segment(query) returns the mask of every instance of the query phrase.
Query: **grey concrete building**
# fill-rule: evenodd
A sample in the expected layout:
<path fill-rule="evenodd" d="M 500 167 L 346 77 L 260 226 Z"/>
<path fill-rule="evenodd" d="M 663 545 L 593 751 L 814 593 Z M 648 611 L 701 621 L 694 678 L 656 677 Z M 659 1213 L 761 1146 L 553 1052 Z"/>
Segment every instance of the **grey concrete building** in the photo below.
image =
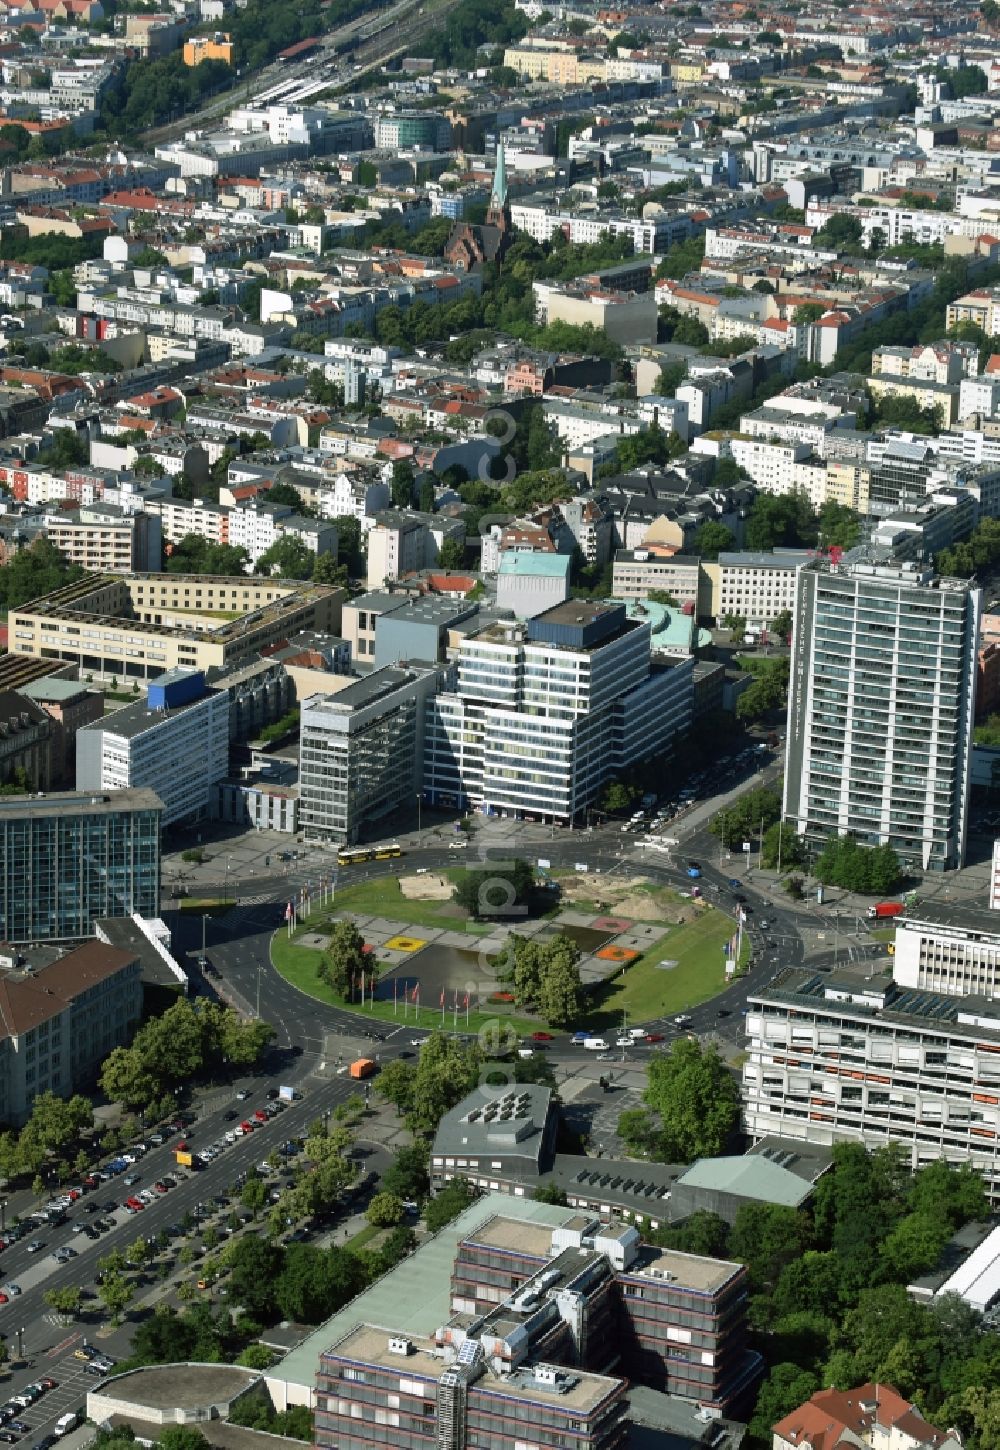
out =
<path fill-rule="evenodd" d="M 426 703 L 438 687 L 444 671 L 430 663 L 378 668 L 333 696 L 314 695 L 302 702 L 300 732 L 300 790 L 299 819 L 306 841 L 341 843 L 356 841 L 364 827 L 402 805 L 413 803 L 423 787 L 424 723 Z"/>

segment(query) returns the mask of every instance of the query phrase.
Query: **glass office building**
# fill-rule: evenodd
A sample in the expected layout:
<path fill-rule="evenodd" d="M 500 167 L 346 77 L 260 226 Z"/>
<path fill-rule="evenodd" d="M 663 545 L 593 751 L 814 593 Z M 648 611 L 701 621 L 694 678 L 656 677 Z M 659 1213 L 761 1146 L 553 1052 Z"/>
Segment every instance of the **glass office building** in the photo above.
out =
<path fill-rule="evenodd" d="M 146 918 L 158 915 L 160 894 L 160 830 L 162 803 L 153 790 L 137 789 L 102 793 L 70 793 L 0 798 L 0 940 L 16 943 L 81 939 L 92 936 L 94 919 L 139 914 Z"/>

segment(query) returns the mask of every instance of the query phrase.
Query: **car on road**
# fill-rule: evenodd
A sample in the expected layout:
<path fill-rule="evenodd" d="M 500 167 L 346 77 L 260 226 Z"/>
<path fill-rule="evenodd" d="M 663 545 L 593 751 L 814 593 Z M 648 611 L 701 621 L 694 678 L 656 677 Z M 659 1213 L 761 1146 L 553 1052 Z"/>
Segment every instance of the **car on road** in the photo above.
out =
<path fill-rule="evenodd" d="M 727 1018 L 732 1015 L 730 1009 L 722 1008 L 718 1009 L 716 1014 L 717 1018 Z"/>
<path fill-rule="evenodd" d="M 10 1297 L 17 1297 L 21 1295 L 22 1291 L 20 1287 L 17 1283 L 12 1282 L 3 1286 L 3 1292 Z"/>
<path fill-rule="evenodd" d="M 237 1120 L 239 1114 L 234 1110 L 229 1110 L 224 1115 L 224 1121 L 231 1122 Z"/>
<path fill-rule="evenodd" d="M 32 1240 L 26 1247 L 26 1251 L 30 1254 L 35 1254 L 41 1251 L 45 1246 L 44 1241 L 40 1240 Z"/>
<path fill-rule="evenodd" d="M 683 1013 L 674 1017 L 673 1021 L 675 1025 L 683 1027 L 691 1023 L 692 1017 L 688 1014 L 683 1014 Z"/>
<path fill-rule="evenodd" d="M 19 1436 L 15 1433 L 7 1429 L 2 1429 L 0 1432 L 0 1442 L 10 1444 L 14 1444 L 18 1442 Z"/>
<path fill-rule="evenodd" d="M 735 890 L 739 890 L 743 884 L 738 878 L 730 878 L 728 883 L 730 887 Z"/>
<path fill-rule="evenodd" d="M 615 1046 L 619 1048 L 626 1048 L 635 1045 L 635 1040 L 629 1036 L 625 1035 L 621 1035 L 616 1038 L 615 1042 Z"/>
<path fill-rule="evenodd" d="M 236 1097 L 237 1101 L 245 1101 L 249 1099 L 251 1095 L 249 1090 L 243 1089 L 236 1092 Z"/>
<path fill-rule="evenodd" d="M 554 1035 L 548 1032 L 542 1031 L 536 1031 L 531 1034 L 531 1040 L 535 1042 L 550 1042 L 554 1040 Z"/>
<path fill-rule="evenodd" d="M 133 1186 L 141 1181 L 141 1175 L 134 1173 L 132 1173 L 125 1176 L 123 1180 L 124 1185 L 128 1187 Z"/>
<path fill-rule="evenodd" d="M 665 1040 L 664 1034 L 655 1032 L 650 1033 L 646 1033 L 643 1040 L 646 1044 L 655 1044 Z"/>

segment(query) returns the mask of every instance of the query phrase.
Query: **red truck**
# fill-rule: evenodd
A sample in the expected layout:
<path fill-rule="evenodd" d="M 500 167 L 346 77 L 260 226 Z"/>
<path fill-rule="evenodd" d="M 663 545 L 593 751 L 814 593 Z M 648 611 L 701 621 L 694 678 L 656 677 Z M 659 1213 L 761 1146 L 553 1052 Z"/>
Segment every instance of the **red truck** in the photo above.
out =
<path fill-rule="evenodd" d="M 868 919 L 877 920 L 892 918 L 901 915 L 904 910 L 903 904 L 894 902 L 880 902 L 868 908 L 867 915 Z"/>

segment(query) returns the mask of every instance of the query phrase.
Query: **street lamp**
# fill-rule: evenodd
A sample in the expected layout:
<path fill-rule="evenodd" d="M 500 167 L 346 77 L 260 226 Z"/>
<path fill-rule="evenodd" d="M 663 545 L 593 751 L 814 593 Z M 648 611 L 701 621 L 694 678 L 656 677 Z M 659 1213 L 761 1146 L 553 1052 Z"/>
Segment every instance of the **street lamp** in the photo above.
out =
<path fill-rule="evenodd" d="M 2 1199 L 0 1202 L 0 1232 L 5 1231 L 5 1214 L 8 1204 L 8 1200 Z"/>
<path fill-rule="evenodd" d="M 23 1327 L 17 1328 L 18 1354 L 18 1358 L 23 1360 L 23 1335 L 25 1331 Z"/>
<path fill-rule="evenodd" d="M 422 812 L 422 795 L 418 792 L 416 796 L 418 823 L 418 836 L 421 832 Z"/>

